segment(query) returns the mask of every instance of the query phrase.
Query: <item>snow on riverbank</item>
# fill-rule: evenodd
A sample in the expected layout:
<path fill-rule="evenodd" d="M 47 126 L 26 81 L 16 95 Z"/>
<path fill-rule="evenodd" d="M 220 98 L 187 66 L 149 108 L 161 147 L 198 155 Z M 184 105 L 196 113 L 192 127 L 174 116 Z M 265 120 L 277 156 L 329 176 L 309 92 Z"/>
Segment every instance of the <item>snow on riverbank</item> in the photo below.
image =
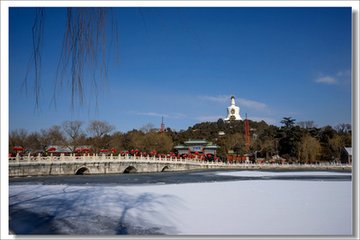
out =
<path fill-rule="evenodd" d="M 98 185 L 94 186 L 38 185 L 10 185 L 10 225 L 13 231 L 18 234 L 66 234 L 101 235 L 126 234 L 133 235 L 138 234 L 201 235 L 350 235 L 352 231 L 352 183 L 348 181 L 303 181 L 281 180 L 254 180 L 244 181 L 181 184 L 117 186 Z"/>

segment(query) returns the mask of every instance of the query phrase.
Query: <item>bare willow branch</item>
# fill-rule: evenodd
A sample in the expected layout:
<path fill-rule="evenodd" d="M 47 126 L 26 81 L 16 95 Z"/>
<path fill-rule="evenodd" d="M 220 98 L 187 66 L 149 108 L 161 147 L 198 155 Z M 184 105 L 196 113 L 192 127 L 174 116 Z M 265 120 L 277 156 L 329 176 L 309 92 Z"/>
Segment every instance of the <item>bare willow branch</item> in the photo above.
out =
<path fill-rule="evenodd" d="M 56 71 L 56 76 L 52 101 L 56 107 L 56 98 L 61 87 L 66 86 L 70 86 L 71 98 L 71 108 L 74 109 L 77 104 L 83 105 L 85 100 L 85 94 L 90 87 L 97 93 L 100 81 L 105 82 L 107 75 L 107 51 L 109 47 L 107 43 L 107 36 L 108 32 L 114 36 L 111 42 L 112 45 L 118 41 L 116 24 L 111 8 L 69 8 L 66 9 L 66 21 L 64 37 L 61 52 Z M 32 31 L 33 39 L 33 47 L 31 59 L 33 63 L 35 79 L 34 83 L 35 93 L 35 104 L 37 108 L 39 107 L 41 86 L 41 69 L 42 43 L 44 31 L 44 8 L 37 8 L 35 19 Z M 28 69 L 23 86 L 27 87 L 27 78 L 30 71 Z M 106 29 L 109 21 L 112 27 L 111 32 Z"/>
<path fill-rule="evenodd" d="M 78 97 L 80 104 L 83 104 L 84 97 L 83 93 L 83 89 L 84 67 L 86 58 L 89 58 L 89 64 L 93 66 L 96 59 L 97 46 L 93 44 L 95 39 L 97 43 L 98 36 L 101 32 L 95 33 L 95 38 L 90 33 L 94 31 L 92 27 L 94 25 L 90 23 L 90 16 L 87 9 L 75 9 L 69 8 L 67 11 L 67 26 L 62 57 L 60 60 L 60 64 L 64 64 L 62 72 L 64 72 L 69 63 L 71 66 L 71 97 L 72 99 L 71 104 L 73 109 L 75 98 Z M 94 24 L 96 27 L 98 20 L 101 21 L 101 15 L 97 15 L 97 11 L 93 15 L 100 19 L 94 19 Z"/>
<path fill-rule="evenodd" d="M 42 47 L 44 28 L 44 18 L 45 20 L 44 12 L 44 8 L 37 8 L 35 14 L 35 18 L 34 23 L 32 27 L 32 53 L 28 63 L 26 74 L 24 79 L 23 86 L 27 90 L 28 85 L 27 80 L 32 69 L 34 69 L 34 83 L 35 103 L 35 108 L 38 109 L 39 107 L 40 96 L 41 82 L 41 59 L 42 61 L 41 54 Z"/>

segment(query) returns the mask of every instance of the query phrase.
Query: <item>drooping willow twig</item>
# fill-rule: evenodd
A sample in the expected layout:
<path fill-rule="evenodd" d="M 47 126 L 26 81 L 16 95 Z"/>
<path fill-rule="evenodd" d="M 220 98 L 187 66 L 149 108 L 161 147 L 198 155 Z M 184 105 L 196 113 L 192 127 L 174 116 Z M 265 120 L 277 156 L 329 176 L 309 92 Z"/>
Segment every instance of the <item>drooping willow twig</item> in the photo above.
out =
<path fill-rule="evenodd" d="M 107 70 L 107 56 L 109 48 L 107 34 L 115 36 L 110 38 L 110 43 L 116 45 L 118 40 L 116 22 L 111 8 L 97 8 L 93 7 L 81 8 L 72 8 L 70 7 L 66 9 L 66 23 L 65 27 L 64 38 L 56 72 L 55 86 L 52 101 L 56 107 L 56 100 L 59 88 L 64 86 L 65 84 L 70 87 L 71 95 L 71 106 L 73 110 L 77 103 L 83 105 L 85 98 L 85 88 L 91 86 L 97 93 L 98 82 L 106 80 Z M 41 69 L 42 43 L 44 32 L 44 8 L 37 8 L 32 32 L 33 38 L 33 47 L 31 59 L 34 69 L 35 107 L 39 108 L 41 84 Z M 25 78 L 25 87 L 29 72 L 29 68 Z M 107 30 L 108 24 L 112 26 L 112 31 Z"/>
<path fill-rule="evenodd" d="M 34 69 L 34 83 L 35 103 L 35 107 L 38 108 L 39 104 L 41 84 L 41 59 L 42 61 L 41 54 L 42 47 L 44 28 L 44 21 L 45 17 L 43 8 L 37 8 L 35 14 L 35 18 L 34 23 L 32 27 L 32 53 L 30 59 L 28 63 L 27 69 L 23 85 L 27 91 L 27 80 L 31 69 Z"/>

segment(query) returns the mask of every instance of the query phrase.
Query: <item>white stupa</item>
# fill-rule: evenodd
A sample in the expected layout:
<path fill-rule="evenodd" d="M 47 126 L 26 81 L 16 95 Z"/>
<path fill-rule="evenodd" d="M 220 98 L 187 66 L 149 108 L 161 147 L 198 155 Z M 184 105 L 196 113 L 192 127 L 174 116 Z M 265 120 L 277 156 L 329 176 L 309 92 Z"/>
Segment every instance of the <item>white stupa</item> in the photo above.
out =
<path fill-rule="evenodd" d="M 239 107 L 235 105 L 235 97 L 233 96 L 231 96 L 231 104 L 228 108 L 227 106 L 227 117 L 223 120 L 227 121 L 234 120 L 242 120 L 242 119 L 240 115 L 240 109 Z"/>

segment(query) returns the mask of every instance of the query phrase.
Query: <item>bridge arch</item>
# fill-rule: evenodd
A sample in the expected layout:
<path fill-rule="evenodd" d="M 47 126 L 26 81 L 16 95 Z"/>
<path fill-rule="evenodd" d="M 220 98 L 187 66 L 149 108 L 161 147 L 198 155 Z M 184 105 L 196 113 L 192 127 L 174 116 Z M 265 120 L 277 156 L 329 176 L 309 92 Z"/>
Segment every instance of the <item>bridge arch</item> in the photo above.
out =
<path fill-rule="evenodd" d="M 75 175 L 85 175 L 90 174 L 90 173 L 89 169 L 85 166 L 83 166 L 79 168 L 75 171 Z"/>
<path fill-rule="evenodd" d="M 132 166 L 128 166 L 124 171 L 123 173 L 136 173 L 137 171 L 137 169 L 136 168 Z"/>
<path fill-rule="evenodd" d="M 168 171 L 169 169 L 169 167 L 168 166 L 164 166 L 161 171 L 162 172 Z"/>

